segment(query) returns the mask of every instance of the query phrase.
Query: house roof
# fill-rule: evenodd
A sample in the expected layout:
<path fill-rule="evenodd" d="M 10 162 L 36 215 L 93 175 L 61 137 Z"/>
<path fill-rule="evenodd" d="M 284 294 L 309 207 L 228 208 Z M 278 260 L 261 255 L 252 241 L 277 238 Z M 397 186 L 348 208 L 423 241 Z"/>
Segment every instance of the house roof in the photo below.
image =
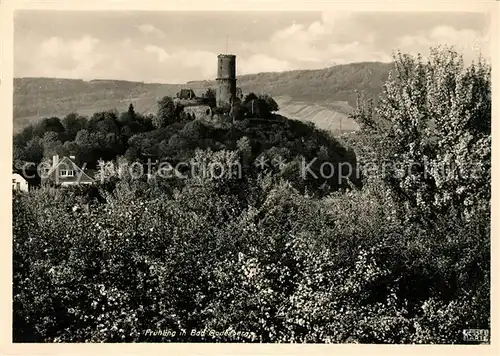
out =
<path fill-rule="evenodd" d="M 46 179 L 54 180 L 60 183 L 89 183 L 94 181 L 91 175 L 93 176 L 92 171 L 87 169 L 84 169 L 78 166 L 73 160 L 66 156 L 63 156 L 58 162 L 56 166 L 52 167 L 48 174 Z M 60 176 L 59 172 L 64 170 L 71 170 L 75 172 L 73 176 Z"/>
<path fill-rule="evenodd" d="M 87 175 L 91 178 L 94 179 L 96 174 L 97 174 L 98 171 L 95 169 L 86 169 L 84 170 Z"/>
<path fill-rule="evenodd" d="M 25 177 L 24 177 L 19 173 L 13 172 L 13 177 L 19 178 L 18 177 L 25 181 L 26 181 Z"/>
<path fill-rule="evenodd" d="M 185 89 L 181 89 L 179 93 L 179 98 L 189 98 L 191 96 L 196 96 L 196 95 L 192 89 L 188 88 L 183 88 Z"/>

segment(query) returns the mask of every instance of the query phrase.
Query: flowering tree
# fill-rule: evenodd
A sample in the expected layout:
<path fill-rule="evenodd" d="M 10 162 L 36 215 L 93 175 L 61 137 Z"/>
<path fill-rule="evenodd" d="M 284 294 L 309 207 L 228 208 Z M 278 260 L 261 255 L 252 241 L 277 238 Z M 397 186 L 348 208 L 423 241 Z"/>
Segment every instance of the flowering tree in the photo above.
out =
<path fill-rule="evenodd" d="M 369 101 L 361 101 L 354 115 L 364 131 L 378 138 L 370 142 L 379 162 L 389 163 L 384 179 L 400 199 L 405 202 L 410 217 L 421 219 L 432 218 L 438 212 L 453 210 L 460 216 L 470 217 L 475 211 L 489 209 L 490 188 L 491 142 L 490 126 L 491 122 L 491 67 L 481 58 L 475 63 L 466 66 L 461 55 L 449 48 L 433 48 L 426 62 L 420 55 L 416 57 L 399 53 L 395 56 L 395 70 L 391 73 L 377 106 Z"/>

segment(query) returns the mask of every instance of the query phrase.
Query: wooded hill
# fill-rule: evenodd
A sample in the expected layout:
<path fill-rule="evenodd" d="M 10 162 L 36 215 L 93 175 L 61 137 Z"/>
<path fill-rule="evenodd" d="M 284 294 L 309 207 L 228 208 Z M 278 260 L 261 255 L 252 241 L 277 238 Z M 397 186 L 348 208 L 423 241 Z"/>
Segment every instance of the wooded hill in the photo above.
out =
<path fill-rule="evenodd" d="M 167 84 L 135 82 L 119 80 L 95 80 L 87 81 L 75 79 L 41 78 L 14 78 L 14 132 L 41 117 L 64 116 L 71 112 L 77 112 L 83 115 L 89 115 L 101 110 L 109 110 L 114 108 L 123 112 L 131 102 L 139 113 L 153 113 L 156 109 L 156 103 L 163 96 L 173 96 L 182 88 L 204 89 L 215 86 L 215 81 L 195 81 L 184 84 Z M 311 105 L 322 105 L 318 110 L 330 110 L 333 117 L 350 112 L 355 105 L 356 90 L 363 91 L 369 95 L 377 95 L 392 68 L 392 63 L 363 62 L 336 66 L 317 70 L 303 70 L 262 73 L 238 76 L 238 84 L 244 92 L 266 93 L 276 98 L 278 102 L 287 105 L 299 103 L 304 106 Z M 315 113 L 309 113 L 314 118 Z M 304 117 L 297 117 L 303 121 Z M 321 121 L 322 117 L 315 118 Z"/>

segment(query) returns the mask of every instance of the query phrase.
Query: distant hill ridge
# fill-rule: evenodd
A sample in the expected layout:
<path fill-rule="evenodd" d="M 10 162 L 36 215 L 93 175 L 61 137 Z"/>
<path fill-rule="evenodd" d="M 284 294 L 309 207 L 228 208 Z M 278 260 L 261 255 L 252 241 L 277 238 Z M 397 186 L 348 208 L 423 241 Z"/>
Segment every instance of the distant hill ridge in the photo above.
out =
<path fill-rule="evenodd" d="M 185 84 L 170 84 L 135 82 L 126 80 L 96 79 L 88 81 L 79 79 L 41 78 L 14 78 L 14 131 L 42 117 L 53 116 L 62 117 L 73 111 L 83 115 L 90 115 L 96 112 L 115 108 L 120 111 L 125 111 L 130 103 L 134 104 L 136 111 L 146 113 L 155 112 L 157 100 L 166 95 L 173 96 L 182 88 L 205 89 L 216 85 L 215 80 L 203 81 L 191 81 Z M 297 70 L 282 72 L 268 72 L 238 76 L 238 85 L 245 92 L 268 93 L 274 97 L 281 98 L 281 102 L 291 106 L 295 104 L 320 106 L 318 110 L 331 110 L 333 114 L 328 117 L 336 117 L 338 113 L 345 115 L 355 106 L 356 91 L 363 91 L 369 95 L 375 96 L 379 94 L 383 84 L 388 77 L 389 72 L 393 67 L 393 63 L 369 62 L 360 62 L 313 70 Z M 316 113 L 304 111 L 312 115 Z"/>

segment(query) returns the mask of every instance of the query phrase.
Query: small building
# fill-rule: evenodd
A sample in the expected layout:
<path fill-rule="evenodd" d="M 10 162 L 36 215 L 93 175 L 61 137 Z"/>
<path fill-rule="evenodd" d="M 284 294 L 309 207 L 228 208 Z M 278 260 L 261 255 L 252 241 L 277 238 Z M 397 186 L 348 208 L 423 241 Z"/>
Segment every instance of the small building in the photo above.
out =
<path fill-rule="evenodd" d="M 94 184 L 93 171 L 78 166 L 75 162 L 75 156 L 65 156 L 61 158 L 57 155 L 54 154 L 51 167 L 42 178 L 42 183 L 51 183 L 63 186 L 87 184 Z"/>
<path fill-rule="evenodd" d="M 29 188 L 29 186 L 28 182 L 23 176 L 18 173 L 13 173 L 12 176 L 12 189 L 18 191 L 28 192 Z"/>
<path fill-rule="evenodd" d="M 40 186 L 40 178 L 38 174 L 37 170 L 34 164 L 27 162 L 25 162 L 18 166 L 14 165 L 12 170 L 13 178 L 12 184 L 14 190 L 28 191 Z M 18 168 L 22 165 L 23 168 Z"/>
<path fill-rule="evenodd" d="M 196 97 L 196 95 L 192 89 L 188 88 L 189 89 L 181 89 L 180 92 L 177 93 L 177 98 L 182 99 L 188 100 L 197 98 Z"/>

